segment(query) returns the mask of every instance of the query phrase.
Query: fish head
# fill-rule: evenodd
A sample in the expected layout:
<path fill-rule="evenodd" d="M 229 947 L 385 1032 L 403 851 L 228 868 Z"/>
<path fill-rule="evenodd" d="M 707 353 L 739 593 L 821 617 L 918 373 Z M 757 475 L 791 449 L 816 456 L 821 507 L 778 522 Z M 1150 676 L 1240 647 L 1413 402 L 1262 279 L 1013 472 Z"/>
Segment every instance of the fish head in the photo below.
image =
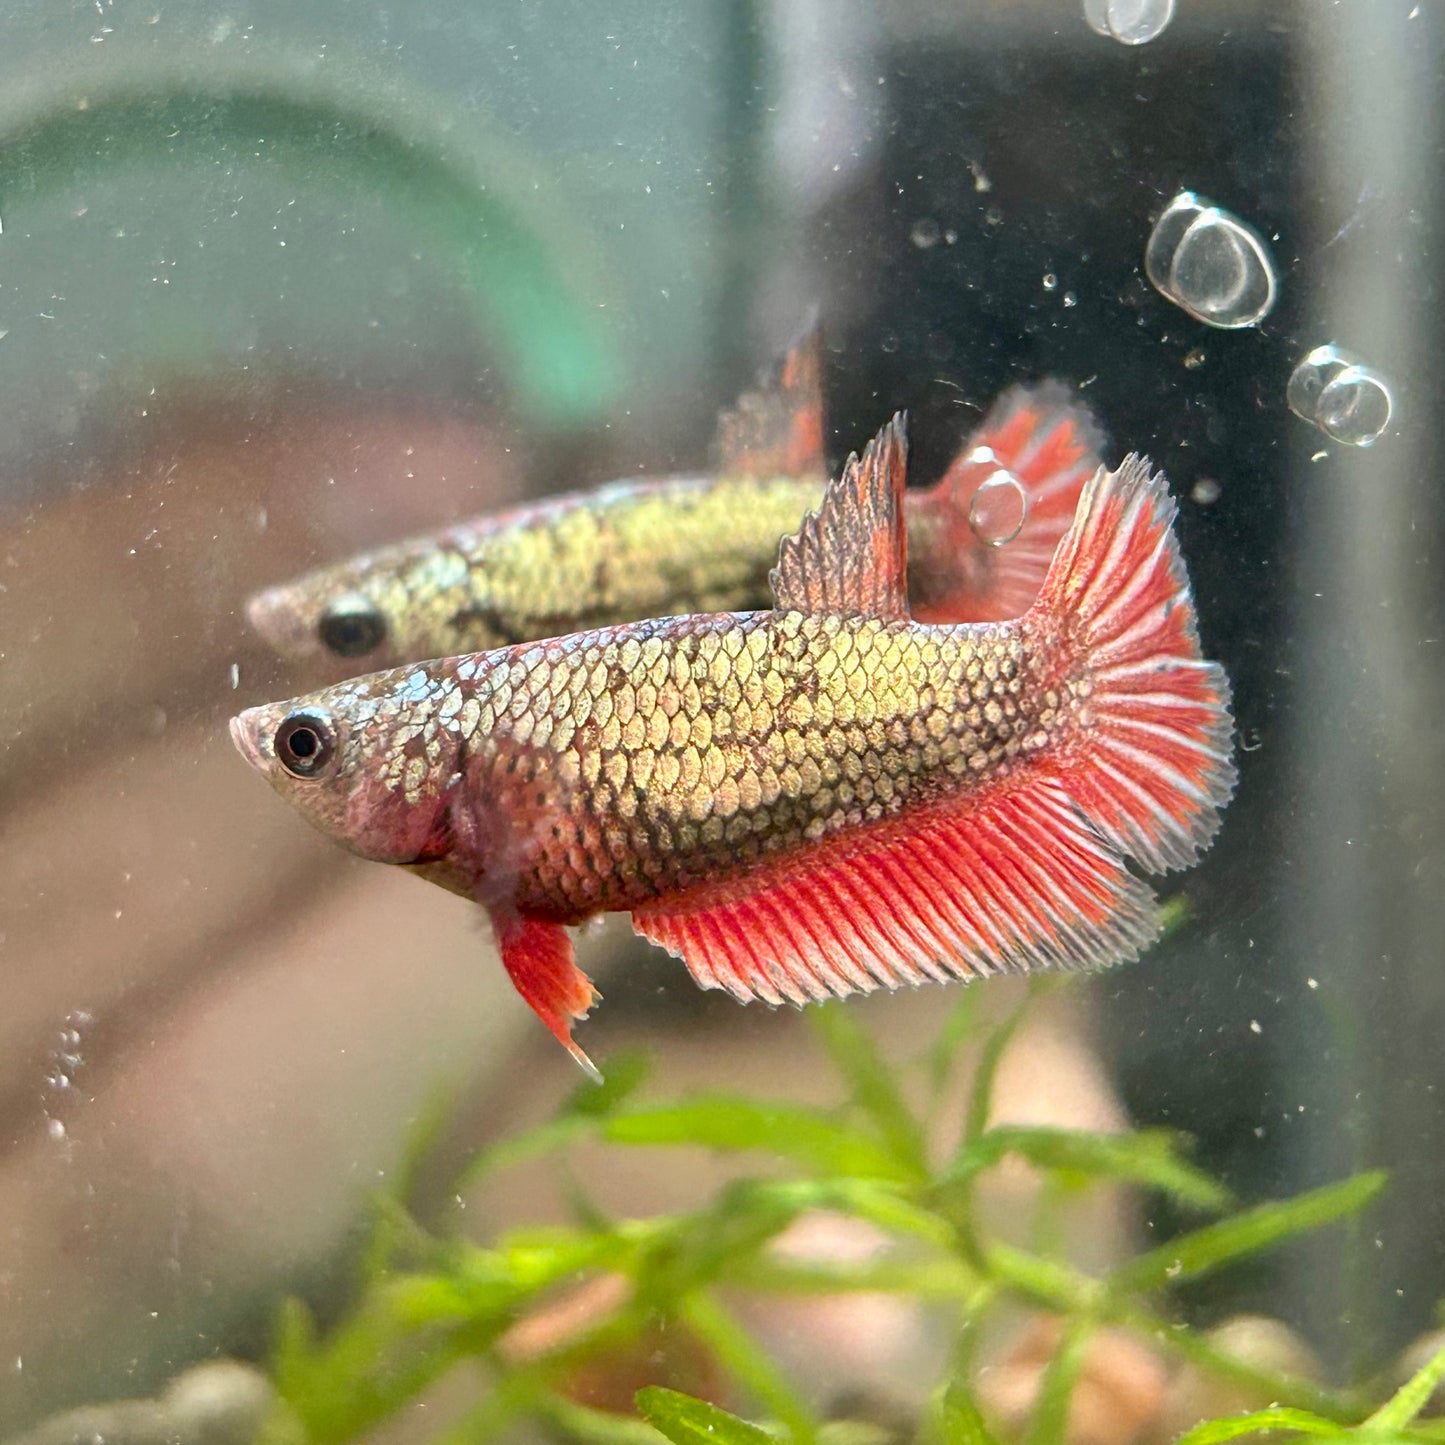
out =
<path fill-rule="evenodd" d="M 394 580 L 365 561 L 323 569 L 257 594 L 248 602 L 247 613 L 251 625 L 280 655 L 300 661 L 344 663 L 350 667 L 379 668 L 397 664 L 405 659 L 405 597 L 398 597 Z"/>
<path fill-rule="evenodd" d="M 357 679 L 298 698 L 248 709 L 230 721 L 231 737 L 243 757 L 314 827 L 351 851 L 373 861 L 410 865 L 445 858 L 450 844 L 449 806 L 457 785 L 461 740 L 436 713 L 436 690 L 446 685 L 418 668 Z"/>

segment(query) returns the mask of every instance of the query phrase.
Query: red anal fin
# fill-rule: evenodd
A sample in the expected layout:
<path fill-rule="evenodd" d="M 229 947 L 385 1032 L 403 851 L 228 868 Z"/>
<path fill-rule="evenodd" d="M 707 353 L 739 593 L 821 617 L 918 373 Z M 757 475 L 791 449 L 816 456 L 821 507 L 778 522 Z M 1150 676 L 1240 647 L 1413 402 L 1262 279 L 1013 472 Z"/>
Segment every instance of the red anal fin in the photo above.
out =
<path fill-rule="evenodd" d="M 907 451 L 904 417 L 899 414 L 870 442 L 861 459 L 851 455 L 840 477 L 828 484 L 820 509 L 807 515 L 796 533 L 784 539 L 770 579 L 777 609 L 811 613 L 828 612 L 899 620 L 908 618 L 906 544 L 902 510 Z"/>
<path fill-rule="evenodd" d="M 1076 686 L 1088 684 L 1065 784 L 1070 797 L 1112 844 L 1153 872 L 1187 866 L 1212 838 L 1234 785 L 1228 682 L 1220 666 L 1201 659 L 1190 590 L 1171 524 L 1175 510 L 1164 476 L 1153 474 L 1145 460 L 1133 455 L 1114 473 L 1100 469 L 1084 489 L 1073 525 L 1060 546 L 1037 603 L 1023 623 L 1034 647 L 1044 652 L 1065 637 L 1083 654 L 1065 668 Z"/>
<path fill-rule="evenodd" d="M 1045 968 L 1096 968 L 1133 958 L 1158 934 L 1158 911 L 1149 889 L 1127 872 L 1120 857 L 1080 818 L 1056 777 L 1036 771 L 969 794 L 920 818 L 896 820 L 817 845 L 805 856 L 633 910 L 634 929 L 682 958 L 700 987 L 725 989 L 739 999 L 797 1003 L 901 984 Z"/>
<path fill-rule="evenodd" d="M 766 480 L 781 477 L 818 480 L 826 476 L 823 416 L 821 327 L 813 320 L 758 390 L 744 393 L 733 408 L 720 414 L 715 448 L 718 472 L 728 477 Z"/>
<path fill-rule="evenodd" d="M 586 975 L 575 964 L 571 939 L 562 925 L 508 911 L 492 910 L 491 917 L 503 963 L 517 991 L 595 1083 L 602 1083 L 602 1076 L 571 1036 L 571 1022 L 583 1019 L 600 996 Z"/>
<path fill-rule="evenodd" d="M 936 534 L 943 542 L 935 556 L 913 558 L 914 616 L 927 622 L 998 621 L 1020 617 L 1036 599 L 1058 543 L 1069 529 L 1082 487 L 1100 465 L 1101 431 L 1090 410 L 1061 383 L 1052 381 L 1011 389 L 998 399 L 981 425 L 972 433 L 938 484 L 909 502 L 934 514 Z M 979 488 L 1000 470 L 1013 477 L 1024 491 L 1025 517 L 1017 537 L 997 546 L 978 536 L 970 526 L 970 511 Z"/>

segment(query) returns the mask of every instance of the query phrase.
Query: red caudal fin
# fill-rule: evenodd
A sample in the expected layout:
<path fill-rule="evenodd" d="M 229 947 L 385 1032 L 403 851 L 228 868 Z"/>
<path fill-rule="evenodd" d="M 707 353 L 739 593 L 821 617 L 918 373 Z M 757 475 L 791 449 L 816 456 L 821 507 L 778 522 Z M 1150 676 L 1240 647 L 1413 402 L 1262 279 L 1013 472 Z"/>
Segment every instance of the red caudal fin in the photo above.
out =
<path fill-rule="evenodd" d="M 492 922 L 504 966 L 519 994 L 595 1082 L 603 1082 L 600 1073 L 570 1035 L 572 1022 L 584 1018 L 599 996 L 588 978 L 575 965 L 571 940 L 562 925 L 509 912 L 492 912 Z"/>
<path fill-rule="evenodd" d="M 916 499 L 932 545 L 914 550 L 911 577 L 915 616 L 927 622 L 998 621 L 1020 617 L 1036 599 L 1056 547 L 1069 528 L 1080 492 L 1099 464 L 1100 430 L 1091 412 L 1057 381 L 1012 389 L 1000 398 L 978 429 L 971 435 L 939 483 Z M 994 490 L 1004 527 L 988 526 L 978 505 L 979 490 L 997 478 L 1012 479 L 1004 491 Z M 1017 535 L 1009 536 L 1007 517 L 1022 514 Z"/>
<path fill-rule="evenodd" d="M 927 815 L 885 823 L 822 843 L 801 858 L 634 910 L 632 923 L 639 933 L 682 958 L 700 987 L 725 989 L 741 1000 L 796 1003 L 905 984 L 1048 967 L 1099 967 L 1136 957 L 1158 932 L 1157 911 L 1150 893 L 1078 815 L 1061 786 L 1052 778 L 1033 776 L 982 788 Z"/>
<path fill-rule="evenodd" d="M 1228 681 L 1219 665 L 1201 659 L 1190 590 L 1171 525 L 1176 510 L 1162 475 L 1152 474 L 1146 461 L 1132 455 L 1113 473 L 1100 468 L 1082 492 L 1073 525 L 1054 558 L 1038 601 L 1023 623 L 1033 648 L 1058 652 L 1060 669 L 1079 700 L 1076 737 L 1068 748 L 1069 762 L 1057 775 L 1068 794 L 1108 842 L 1152 872 L 1187 866 L 1213 838 L 1234 785 Z"/>
<path fill-rule="evenodd" d="M 824 480 L 827 474 L 824 440 L 821 328 L 814 319 L 758 389 L 744 393 L 734 407 L 720 414 L 714 451 L 717 471 L 730 478 L 754 478 L 765 480 L 781 477 Z"/>

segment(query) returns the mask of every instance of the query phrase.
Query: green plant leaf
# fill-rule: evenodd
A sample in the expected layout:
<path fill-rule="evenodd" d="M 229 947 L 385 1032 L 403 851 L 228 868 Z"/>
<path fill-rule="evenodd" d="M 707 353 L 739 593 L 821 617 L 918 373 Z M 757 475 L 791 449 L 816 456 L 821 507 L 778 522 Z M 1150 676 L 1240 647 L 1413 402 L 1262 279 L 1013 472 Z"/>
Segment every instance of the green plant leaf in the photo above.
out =
<path fill-rule="evenodd" d="M 1070 1321 L 1045 1371 L 1026 1437 L 1028 1445 L 1063 1445 L 1067 1438 L 1068 1417 L 1074 1390 L 1085 1359 L 1092 1323 L 1086 1316 Z"/>
<path fill-rule="evenodd" d="M 1125 1264 L 1108 1277 L 1108 1287 L 1115 1292 L 1144 1292 L 1178 1280 L 1196 1277 L 1227 1262 L 1266 1248 L 1359 1212 L 1379 1194 L 1387 1180 L 1383 1171 L 1362 1173 L 1346 1180 L 1314 1190 L 1290 1200 L 1266 1203 L 1180 1237 Z"/>
<path fill-rule="evenodd" d="M 675 1445 L 777 1445 L 776 1439 L 765 1431 L 703 1400 L 659 1386 L 649 1386 L 639 1391 L 635 1398 L 636 1406 L 648 1423 Z"/>
<path fill-rule="evenodd" d="M 613 1114 L 602 1123 L 603 1138 L 615 1143 L 631 1145 L 667 1145 L 690 1144 L 723 1151 L 765 1150 L 818 1173 L 906 1180 L 910 1174 L 876 1141 L 833 1121 L 816 1111 L 785 1103 L 766 1103 L 736 1095 L 704 1094 L 682 1102 Z"/>
<path fill-rule="evenodd" d="M 712 1295 L 699 1292 L 683 1303 L 680 1315 L 718 1358 L 769 1410 L 787 1429 L 795 1445 L 814 1445 L 818 1427 L 807 1406 L 768 1355 L 753 1338 Z"/>
<path fill-rule="evenodd" d="M 553 1392 L 544 1392 L 533 1404 L 534 1412 L 581 1445 L 661 1445 L 661 1437 L 657 1429 L 639 1419 L 589 1407 Z M 770 1445 L 777 1445 L 769 1436 Z"/>
<path fill-rule="evenodd" d="M 1245 1415 L 1205 1422 L 1190 1430 L 1177 1441 L 1175 1445 L 1215 1445 L 1263 1432 L 1287 1430 L 1313 1437 L 1348 1439 L 1351 1434 L 1339 1425 L 1303 1410 L 1276 1406 Z"/>
<path fill-rule="evenodd" d="M 625 1050 L 603 1060 L 601 1085 L 587 1079 L 576 1085 L 559 1112 L 560 1116 L 599 1118 L 614 1112 L 644 1084 L 652 1072 L 653 1062 L 651 1054 L 644 1050 Z"/>
<path fill-rule="evenodd" d="M 1445 1346 L 1442 1346 L 1398 1391 L 1365 1422 L 1367 1427 L 1383 1430 L 1398 1430 L 1410 1425 L 1429 1402 L 1431 1397 L 1445 1375 Z"/>
<path fill-rule="evenodd" d="M 919 1431 L 919 1445 L 997 1445 L 997 1441 L 988 1428 L 972 1396 L 961 1380 L 955 1378 L 930 1401 Z"/>
<path fill-rule="evenodd" d="M 999 1066 L 1026 1014 L 1030 996 L 1019 1004 L 1005 1020 L 993 1029 L 985 1043 L 973 1081 L 964 1128 L 963 1142 L 965 1146 L 979 1138 L 985 1130 L 992 1108 L 993 1090 Z"/>
<path fill-rule="evenodd" d="M 965 1183 L 1009 1154 L 1015 1154 L 1041 1169 L 1117 1179 L 1156 1188 L 1203 1209 L 1219 1210 L 1228 1206 L 1232 1198 L 1223 1186 L 1179 1157 L 1174 1136 L 1166 1130 L 1111 1134 L 1054 1128 L 1001 1126 L 990 1129 L 963 1147 L 943 1176 L 945 1184 Z"/>
<path fill-rule="evenodd" d="M 924 1143 L 920 1125 L 902 1098 L 893 1071 L 881 1057 L 869 1033 L 860 1022 L 856 1013 L 841 1003 L 827 1003 L 811 1011 L 812 1021 L 834 1064 L 849 1086 L 854 1101 L 874 1124 L 881 1139 L 898 1165 L 921 1178 L 926 1172 Z"/>

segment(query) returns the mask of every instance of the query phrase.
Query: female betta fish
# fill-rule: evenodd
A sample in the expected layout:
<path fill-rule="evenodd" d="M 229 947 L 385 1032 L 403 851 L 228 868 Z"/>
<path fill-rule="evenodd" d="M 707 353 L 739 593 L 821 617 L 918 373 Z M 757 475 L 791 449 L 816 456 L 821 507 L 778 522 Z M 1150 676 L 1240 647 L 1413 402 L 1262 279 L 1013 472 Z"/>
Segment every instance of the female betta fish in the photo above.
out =
<path fill-rule="evenodd" d="M 374 674 L 287 702 L 250 709 L 231 722 L 238 749 L 310 822 L 363 857 L 407 867 L 484 905 L 515 988 L 589 1071 L 570 1029 L 595 1001 L 565 929 L 606 911 L 630 911 L 636 931 L 680 956 L 699 985 L 776 1003 L 1011 970 L 1103 966 L 1135 956 L 1158 932 L 1156 900 L 1125 864 L 1157 872 L 1187 865 L 1212 838 L 1233 782 L 1226 677 L 1202 659 L 1165 482 L 1136 457 L 1089 480 L 1033 606 L 1017 621 L 929 626 L 909 617 L 903 524 L 905 440 L 898 418 L 843 473 L 778 554 L 771 611 L 680 616 L 622 625 Z"/>
<path fill-rule="evenodd" d="M 813 328 L 760 391 L 745 394 L 720 420 L 715 475 L 621 482 L 479 519 L 327 568 L 257 595 L 248 606 L 252 623 L 277 650 L 296 659 L 378 668 L 495 647 L 644 617 L 769 607 L 768 577 L 780 542 L 819 501 L 826 482 L 819 331 Z M 1098 464 L 1096 428 L 1088 412 L 1056 383 L 1007 392 L 934 487 L 910 493 L 905 505 L 911 544 L 910 594 L 916 616 L 927 621 L 986 621 L 1017 617 L 1034 600 L 1055 547 L 1069 524 L 1080 489 Z M 976 503 L 992 492 L 994 517 Z"/>

